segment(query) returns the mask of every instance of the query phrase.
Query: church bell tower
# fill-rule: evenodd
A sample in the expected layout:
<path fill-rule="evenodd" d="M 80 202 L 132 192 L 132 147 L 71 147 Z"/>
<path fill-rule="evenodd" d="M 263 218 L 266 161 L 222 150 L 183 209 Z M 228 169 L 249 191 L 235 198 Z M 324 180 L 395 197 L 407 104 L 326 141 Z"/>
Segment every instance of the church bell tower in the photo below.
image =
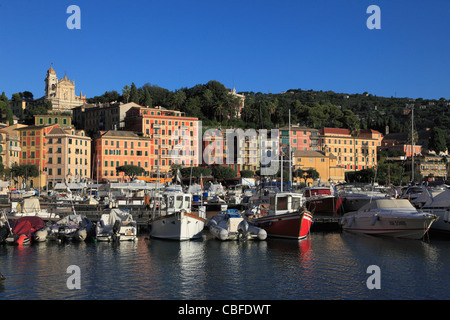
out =
<path fill-rule="evenodd" d="M 49 70 L 47 71 L 47 75 L 45 79 L 46 86 L 45 89 L 45 97 L 47 98 L 56 97 L 56 91 L 58 80 L 56 73 L 52 66 L 51 66 Z"/>

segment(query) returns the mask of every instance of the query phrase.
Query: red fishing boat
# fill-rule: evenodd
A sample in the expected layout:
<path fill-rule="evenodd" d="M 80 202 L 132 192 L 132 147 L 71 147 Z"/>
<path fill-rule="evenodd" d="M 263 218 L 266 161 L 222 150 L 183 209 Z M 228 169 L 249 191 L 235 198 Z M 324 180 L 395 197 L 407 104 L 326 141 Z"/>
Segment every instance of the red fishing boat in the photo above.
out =
<path fill-rule="evenodd" d="M 250 215 L 248 218 L 248 222 L 267 231 L 268 236 L 295 239 L 302 239 L 306 238 L 310 230 L 313 219 L 312 213 L 304 207 L 304 198 L 302 194 L 289 192 L 282 192 L 271 195 L 268 211 L 263 209 L 255 214 Z"/>

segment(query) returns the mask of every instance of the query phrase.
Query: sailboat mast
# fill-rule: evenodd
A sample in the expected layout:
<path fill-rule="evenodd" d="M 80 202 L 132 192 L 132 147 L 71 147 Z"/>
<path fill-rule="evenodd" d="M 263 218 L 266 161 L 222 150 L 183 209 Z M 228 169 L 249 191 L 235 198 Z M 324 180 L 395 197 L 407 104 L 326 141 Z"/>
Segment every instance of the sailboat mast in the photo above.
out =
<path fill-rule="evenodd" d="M 412 103 L 411 122 L 411 180 L 413 183 L 414 179 L 414 106 Z"/>
<path fill-rule="evenodd" d="M 289 142 L 288 148 L 289 156 L 289 164 L 288 162 L 289 168 L 289 187 L 293 188 L 292 187 L 292 161 L 291 142 L 291 111 L 289 108 L 289 134 L 288 132 Z"/>

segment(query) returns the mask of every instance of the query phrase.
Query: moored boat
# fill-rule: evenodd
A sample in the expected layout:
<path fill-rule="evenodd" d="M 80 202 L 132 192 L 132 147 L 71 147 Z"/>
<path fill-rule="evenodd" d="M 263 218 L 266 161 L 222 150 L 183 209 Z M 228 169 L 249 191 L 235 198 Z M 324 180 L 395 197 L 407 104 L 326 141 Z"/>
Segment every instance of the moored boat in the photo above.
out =
<path fill-rule="evenodd" d="M 47 239 L 57 241 L 84 241 L 89 238 L 94 236 L 95 232 L 94 226 L 92 222 L 86 217 L 76 214 L 71 214 L 57 221 L 41 231 L 37 232 L 35 236 L 36 240 L 45 241 L 45 230 L 47 233 Z"/>
<path fill-rule="evenodd" d="M 424 211 L 437 216 L 438 220 L 431 225 L 431 230 L 435 230 L 439 231 L 450 232 L 450 189 L 448 189 L 434 196 L 431 191 L 423 193 L 428 195 L 428 200 L 424 200 L 424 205 L 420 208 Z"/>
<path fill-rule="evenodd" d="M 21 245 L 29 244 L 33 239 L 33 237 L 37 231 L 45 227 L 45 221 L 39 217 L 33 216 L 26 216 L 15 220 L 12 227 L 12 231 L 6 239 L 6 243 L 10 244 Z"/>
<path fill-rule="evenodd" d="M 267 232 L 263 229 L 250 224 L 240 215 L 236 209 L 228 209 L 225 214 L 219 214 L 211 218 L 208 223 L 209 232 L 214 235 L 214 237 L 220 240 L 233 240 L 248 239 L 265 240 L 267 237 Z"/>
<path fill-rule="evenodd" d="M 303 194 L 305 197 L 305 206 L 307 209 L 315 214 L 324 215 L 335 215 L 337 214 L 344 199 L 335 195 L 332 187 L 322 186 L 324 187 L 307 187 L 303 189 Z"/>
<path fill-rule="evenodd" d="M 11 215 L 15 217 L 19 217 L 34 216 L 39 217 L 44 219 L 55 218 L 59 218 L 59 215 L 52 213 L 47 210 L 40 207 L 40 200 L 36 197 L 30 197 L 28 198 L 24 198 L 22 203 L 14 202 L 11 205 Z"/>
<path fill-rule="evenodd" d="M 180 241 L 201 238 L 206 221 L 206 211 L 204 206 L 199 206 L 197 211 L 192 211 L 192 194 L 182 192 L 182 191 L 173 190 L 164 192 L 159 201 L 160 205 L 154 210 L 148 223 L 150 227 L 150 236 L 155 238 L 175 240 L 179 240 Z"/>
<path fill-rule="evenodd" d="M 400 238 L 421 239 L 426 233 L 437 217 L 432 214 L 418 211 L 407 199 L 376 199 L 371 202 L 366 204 L 357 211 L 346 213 L 341 219 L 341 223 L 343 230 L 358 233 L 396 237 Z"/>
<path fill-rule="evenodd" d="M 99 241 L 133 241 L 137 240 L 137 224 L 133 217 L 128 210 L 123 209 L 113 208 L 108 212 L 102 214 L 100 219 L 96 225 L 96 239 Z"/>
<path fill-rule="evenodd" d="M 304 207 L 304 199 L 302 194 L 290 192 L 279 192 L 271 195 L 268 209 L 259 214 L 251 214 L 248 218 L 249 223 L 265 230 L 270 237 L 279 237 L 293 239 L 305 239 L 309 233 L 313 219 L 313 214 Z"/>

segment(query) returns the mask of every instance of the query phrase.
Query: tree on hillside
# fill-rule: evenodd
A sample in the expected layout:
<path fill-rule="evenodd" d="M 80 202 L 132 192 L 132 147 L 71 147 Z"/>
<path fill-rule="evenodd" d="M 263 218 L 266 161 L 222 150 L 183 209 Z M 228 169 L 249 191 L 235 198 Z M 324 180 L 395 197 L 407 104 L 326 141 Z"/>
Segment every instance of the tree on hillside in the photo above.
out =
<path fill-rule="evenodd" d="M 445 152 L 447 149 L 447 144 L 446 140 L 445 131 L 437 127 L 434 127 L 431 132 L 429 140 L 429 150 L 435 151 L 437 155 L 441 152 Z"/>
<path fill-rule="evenodd" d="M 0 97 L 0 114 L 3 115 L 3 113 L 6 117 L 5 121 L 8 121 L 11 126 L 13 123 L 13 115 L 12 110 L 10 106 L 9 101 L 4 92 L 3 92 L 1 96 Z"/>

